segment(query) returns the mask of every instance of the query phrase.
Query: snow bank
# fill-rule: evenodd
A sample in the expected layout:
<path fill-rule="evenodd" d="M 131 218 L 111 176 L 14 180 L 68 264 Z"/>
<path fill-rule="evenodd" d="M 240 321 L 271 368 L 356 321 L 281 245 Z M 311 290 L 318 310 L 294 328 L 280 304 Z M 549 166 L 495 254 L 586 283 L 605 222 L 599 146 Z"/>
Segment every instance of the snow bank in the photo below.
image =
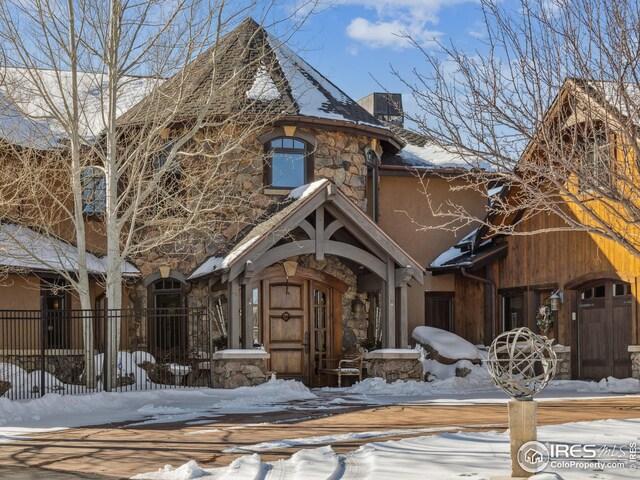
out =
<path fill-rule="evenodd" d="M 480 359 L 481 355 L 477 347 L 464 339 L 450 332 L 432 327 L 425 326 L 415 327 L 411 337 L 423 345 L 428 346 L 437 351 L 439 355 L 453 360 L 470 359 L 468 360 Z"/>
<path fill-rule="evenodd" d="M 550 382 L 550 386 L 555 389 L 575 391 L 587 393 L 592 392 L 596 393 L 601 392 L 623 394 L 631 394 L 640 393 L 640 380 L 632 378 L 620 379 L 613 377 L 609 377 L 598 382 L 592 381 L 566 380 L 558 380 Z"/>
<path fill-rule="evenodd" d="M 508 432 L 459 432 L 427 436 L 421 436 L 392 441 L 368 443 L 345 455 L 336 454 L 330 446 L 297 451 L 290 459 L 264 462 L 258 454 L 247 455 L 236 459 L 229 467 L 203 469 L 192 461 L 177 469 L 166 467 L 158 471 L 136 475 L 133 479 L 170 480 L 195 478 L 242 479 L 259 480 L 269 478 L 277 478 L 281 480 L 300 480 L 375 478 L 379 479 L 396 478 L 411 480 L 463 478 L 474 480 L 486 480 L 510 474 L 510 461 Z M 627 445 L 637 441 L 640 428 L 640 419 L 573 423 L 540 427 L 538 431 L 538 439 L 543 442 L 570 444 Z M 530 478 L 537 480 L 550 480 L 554 479 L 575 480 L 594 478 L 605 480 L 638 478 L 635 469 L 603 469 L 596 462 L 587 462 L 591 466 L 584 470 L 573 467 L 566 469 L 547 468 L 544 472 Z M 606 461 L 619 461 L 620 450 L 614 450 L 599 456 Z M 182 468 L 186 475 L 193 471 L 197 476 L 175 476 Z"/>
<path fill-rule="evenodd" d="M 142 420 L 153 423 L 171 422 L 230 413 L 256 412 L 280 410 L 278 404 L 299 400 L 309 400 L 317 397 L 302 383 L 291 380 L 273 380 L 255 387 L 243 387 L 231 390 L 215 389 L 182 389 L 178 388 L 146 391 L 115 393 L 104 392 L 80 395 L 72 395 L 48 394 L 41 398 L 23 401 L 10 400 L 4 397 L 0 398 L 0 432 L 15 431 L 15 427 L 26 428 L 75 427 L 133 420 Z"/>

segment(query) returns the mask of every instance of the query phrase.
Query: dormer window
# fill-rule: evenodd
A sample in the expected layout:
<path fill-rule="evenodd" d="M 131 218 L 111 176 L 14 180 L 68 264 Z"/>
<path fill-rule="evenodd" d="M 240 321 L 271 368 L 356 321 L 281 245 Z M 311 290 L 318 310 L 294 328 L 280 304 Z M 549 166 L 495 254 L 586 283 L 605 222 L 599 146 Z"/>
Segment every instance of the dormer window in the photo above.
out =
<path fill-rule="evenodd" d="M 292 189 L 313 181 L 313 160 L 310 154 L 307 142 L 298 138 L 292 137 L 280 137 L 269 141 L 265 146 L 267 155 L 265 166 L 264 177 L 265 186 L 269 188 L 278 189 Z"/>
<path fill-rule="evenodd" d="M 580 190 L 585 191 L 609 187 L 611 181 L 612 155 L 612 147 L 608 140 L 606 132 L 602 131 L 594 131 L 587 135 L 579 137 L 578 142 L 578 152 L 580 163 Z"/>

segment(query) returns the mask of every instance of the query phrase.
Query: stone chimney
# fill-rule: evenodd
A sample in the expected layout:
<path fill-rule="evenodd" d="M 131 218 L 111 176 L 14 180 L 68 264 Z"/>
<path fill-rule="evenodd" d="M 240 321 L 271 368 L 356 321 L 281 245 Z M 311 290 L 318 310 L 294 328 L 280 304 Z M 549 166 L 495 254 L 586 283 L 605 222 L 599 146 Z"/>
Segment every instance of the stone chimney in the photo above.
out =
<path fill-rule="evenodd" d="M 402 100 L 402 95 L 398 93 L 374 92 L 357 101 L 357 103 L 379 120 L 386 122 L 394 123 L 402 126 L 404 122 Z"/>

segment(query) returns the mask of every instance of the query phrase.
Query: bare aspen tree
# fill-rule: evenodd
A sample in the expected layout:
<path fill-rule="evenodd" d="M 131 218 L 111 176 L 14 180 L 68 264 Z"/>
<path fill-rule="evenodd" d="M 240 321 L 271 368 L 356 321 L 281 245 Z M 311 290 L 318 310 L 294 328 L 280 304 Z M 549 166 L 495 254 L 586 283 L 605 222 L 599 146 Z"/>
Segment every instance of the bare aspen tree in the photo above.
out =
<path fill-rule="evenodd" d="M 270 43 L 284 43 L 313 11 L 313 1 L 293 10 L 275 2 L 208 0 L 147 0 L 139 2 L 91 0 L 6 0 L 0 4 L 0 38 L 4 67 L 0 83 L 3 101 L 15 108 L 21 120 L 1 127 L 6 150 L 2 162 L 17 173 L 2 183 L 2 192 L 18 192 L 27 209 L 6 203 L 4 219 L 37 227 L 44 233 L 69 240 L 76 246 L 77 266 L 71 271 L 48 262 L 77 296 L 82 309 L 91 310 L 90 277 L 98 278 L 104 287 L 109 308 L 121 309 L 126 261 L 150 252 L 189 256 L 205 243 L 209 231 L 236 231 L 245 226 L 253 208 L 251 195 L 238 195 L 231 186 L 243 163 L 237 160 L 255 140 L 255 134 L 287 111 L 271 106 L 268 95 L 246 95 L 258 66 L 275 79 L 273 56 L 266 51 L 254 53 L 246 66 L 223 78 L 215 71 L 203 81 L 201 65 L 215 65 L 228 46 L 220 39 L 250 15 L 279 32 Z M 112 387 L 117 383 L 116 361 L 121 339 L 120 319 L 110 317 L 106 331 L 110 361 L 105 375 Z M 94 387 L 92 320 L 88 315 L 84 323 L 84 337 L 87 387 Z M 104 271 L 96 271 L 87 264 L 87 250 L 104 253 Z M 226 115 L 217 115 L 214 106 L 228 97 L 235 100 Z M 197 94 L 200 101 L 188 103 Z M 130 108 L 144 98 L 143 104 Z M 195 67 L 187 67 L 196 58 Z M 36 259 L 39 252 L 29 252 Z"/>
<path fill-rule="evenodd" d="M 640 255 L 640 239 L 635 224 L 640 216 L 640 205 L 636 185 L 639 171 L 638 116 L 640 109 L 640 4 L 634 1 L 576 0 L 522 0 L 515 2 L 480 0 L 485 29 L 476 49 L 469 51 L 452 41 L 429 50 L 414 41 L 414 46 L 421 50 L 425 64 L 415 68 L 412 76 L 400 76 L 411 91 L 419 107 L 415 120 L 419 129 L 438 145 L 452 153 L 464 157 L 474 169 L 464 174 L 467 188 L 487 191 L 487 186 L 498 180 L 510 195 L 490 195 L 488 219 L 478 219 L 458 205 L 428 205 L 441 220 L 443 228 L 458 228 L 461 223 L 484 222 L 494 233 L 529 234 L 538 232 L 518 230 L 518 224 L 540 213 L 552 213 L 562 220 L 558 225 L 544 230 L 583 230 L 619 243 L 634 255 Z"/>

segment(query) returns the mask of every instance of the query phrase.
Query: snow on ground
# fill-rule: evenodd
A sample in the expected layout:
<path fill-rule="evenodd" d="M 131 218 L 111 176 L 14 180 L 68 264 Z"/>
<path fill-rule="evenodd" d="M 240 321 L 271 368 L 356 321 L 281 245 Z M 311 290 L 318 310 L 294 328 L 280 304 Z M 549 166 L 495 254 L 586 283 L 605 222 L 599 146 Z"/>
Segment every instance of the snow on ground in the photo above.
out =
<path fill-rule="evenodd" d="M 23 401 L 0 398 L 0 441 L 3 436 L 18 436 L 36 432 L 68 427 L 73 427 L 139 420 L 135 425 L 184 421 L 204 417 L 210 418 L 231 413 L 255 413 L 282 410 L 278 404 L 299 400 L 310 400 L 316 396 L 300 382 L 281 380 L 273 380 L 256 387 L 241 387 L 233 390 L 213 389 L 193 389 L 181 388 L 175 389 L 113 393 L 105 392 L 81 395 L 70 395 L 48 394 L 41 398 Z"/>
<path fill-rule="evenodd" d="M 227 467 L 209 469 L 201 467 L 193 460 L 176 469 L 168 465 L 156 472 L 142 473 L 131 478 L 138 479 L 169 480 L 187 480 L 196 478 L 219 479 L 321 479 L 374 479 L 401 478 L 405 480 L 431 478 L 441 480 L 459 478 L 474 480 L 488 480 L 493 476 L 500 475 L 507 476 L 510 472 L 508 433 L 486 432 L 462 432 L 428 436 L 421 436 L 393 441 L 369 443 L 345 455 L 335 453 L 330 445 L 299 451 L 289 459 L 270 462 L 263 462 L 258 454 L 248 455 L 239 458 Z M 595 444 L 599 448 L 605 446 L 629 446 L 640 441 L 640 419 L 572 423 L 540 427 L 538 431 L 538 439 L 545 443 L 576 444 Z M 583 462 L 586 469 L 549 467 L 543 472 L 531 478 L 537 480 L 561 479 L 570 480 L 597 478 L 602 480 L 638 478 L 637 470 L 628 466 L 640 467 L 640 461 L 630 461 L 628 457 L 618 457 L 620 450 L 610 450 L 609 454 L 603 454 L 599 450 L 597 457 L 604 461 L 624 462 L 624 468 L 600 468 L 589 460 Z M 354 433 L 351 438 L 356 439 L 358 434 Z"/>

